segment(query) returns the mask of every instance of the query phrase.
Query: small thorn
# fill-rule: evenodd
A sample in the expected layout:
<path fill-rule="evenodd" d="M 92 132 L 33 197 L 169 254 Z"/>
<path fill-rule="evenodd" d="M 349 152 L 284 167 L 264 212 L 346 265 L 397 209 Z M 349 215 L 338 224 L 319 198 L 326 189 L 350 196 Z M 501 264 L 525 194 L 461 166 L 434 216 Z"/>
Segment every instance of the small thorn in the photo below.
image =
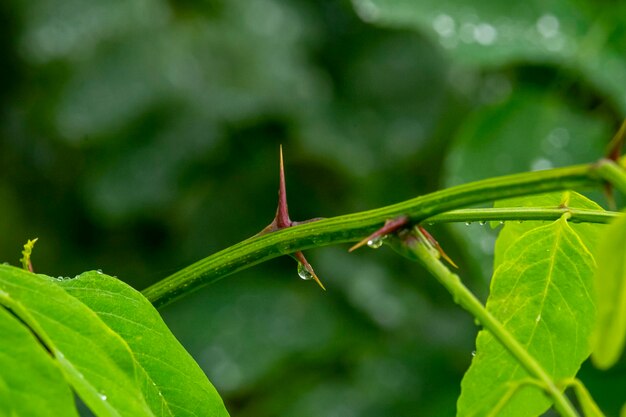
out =
<path fill-rule="evenodd" d="M 326 291 L 326 289 L 320 280 L 315 273 L 312 267 L 306 259 L 301 251 L 298 251 L 293 254 L 294 258 L 303 265 L 306 269 L 312 276 L 319 286 L 325 291 Z"/>
<path fill-rule="evenodd" d="M 254 236 L 259 236 L 297 225 L 319 220 L 322 218 L 316 218 L 299 222 L 292 221 L 289 216 L 286 192 L 286 183 L 285 178 L 282 145 L 280 145 L 279 152 L 279 178 L 278 203 L 275 216 L 272 222 L 258 233 Z M 315 273 L 312 267 L 308 262 L 301 251 L 299 251 L 290 256 L 293 257 L 304 266 L 304 267 L 323 290 L 327 290 L 325 288 Z"/>
<path fill-rule="evenodd" d="M 394 219 L 387 220 L 383 226 L 367 237 L 357 243 L 351 247 L 348 251 L 351 252 L 367 244 L 371 240 L 373 240 L 394 232 L 408 225 L 410 220 L 408 216 L 404 215 L 398 217 Z"/>
<path fill-rule="evenodd" d="M 279 180 L 278 204 L 275 221 L 278 228 L 288 227 L 292 225 L 288 212 L 288 208 L 286 192 L 286 184 L 284 170 L 283 155 L 282 146 L 281 144 L 279 149 L 280 157 Z"/>
<path fill-rule="evenodd" d="M 439 253 L 441 257 L 447 261 L 450 265 L 457 269 L 459 269 L 458 267 L 452 260 L 445 252 L 436 239 L 422 226 L 418 225 L 419 230 L 428 240 Z"/>

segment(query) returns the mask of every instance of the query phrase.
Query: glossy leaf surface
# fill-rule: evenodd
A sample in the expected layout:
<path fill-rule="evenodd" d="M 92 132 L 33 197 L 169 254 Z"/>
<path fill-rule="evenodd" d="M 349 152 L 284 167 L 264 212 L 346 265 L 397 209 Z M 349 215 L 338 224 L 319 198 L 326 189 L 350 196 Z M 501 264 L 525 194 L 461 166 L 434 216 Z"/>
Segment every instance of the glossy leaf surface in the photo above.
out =
<path fill-rule="evenodd" d="M 492 280 L 491 291 L 486 307 L 528 351 L 554 380 L 573 377 L 589 353 L 589 339 L 593 326 L 595 314 L 592 280 L 595 261 L 565 219 L 561 219 L 555 222 L 527 232 L 514 242 L 505 253 L 503 261 L 496 271 Z M 476 353 L 471 365 L 462 382 L 462 392 L 458 402 L 458 416 L 485 416 L 501 399 L 512 385 L 530 376 L 520 365 L 486 330 L 478 333 Z M 550 406 L 550 402 L 538 387 L 526 386 L 518 390 L 498 416 L 538 416 Z"/>
<path fill-rule="evenodd" d="M 77 416 L 71 391 L 65 382 L 61 373 L 51 356 L 22 322 L 4 308 L 0 307 L 0 386 L 0 416 L 25 416 L 56 417 L 60 415 L 70 417 Z"/>
<path fill-rule="evenodd" d="M 604 210 L 599 205 L 582 195 L 571 191 L 553 193 L 536 195 L 498 201 L 493 205 L 496 207 L 556 207 L 565 206 L 571 208 L 598 210 Z M 530 221 L 518 222 L 513 221 L 511 222 L 506 222 L 499 234 L 495 244 L 494 263 L 494 270 L 500 265 L 507 249 L 520 237 L 525 233 L 535 228 L 545 225 L 545 222 Z M 587 250 L 593 253 L 597 243 L 599 233 L 607 227 L 601 224 L 579 223 L 569 222 L 570 227 L 577 233 Z"/>
<path fill-rule="evenodd" d="M 137 292 L 120 281 L 97 272 L 88 272 L 72 280 L 57 280 L 41 275 L 36 275 L 10 266 L 0 266 L 0 303 L 9 308 L 31 328 L 53 354 L 68 383 L 87 406 L 98 416 L 228 416 L 219 397 L 202 372 L 169 332 L 152 306 Z M 183 407 L 181 397 L 187 399 Z"/>
<path fill-rule="evenodd" d="M 446 185 L 451 186 L 494 176 L 588 162 L 602 155 L 611 133 L 604 121 L 577 109 L 554 95 L 525 91 L 514 91 L 506 101 L 483 108 L 473 114 L 459 130 L 446 162 L 447 172 Z M 496 233 L 487 227 L 473 227 L 458 226 L 457 230 L 466 245 L 469 256 L 479 264 L 485 282 L 493 273 L 493 252 Z"/>
<path fill-rule="evenodd" d="M 221 399 L 205 375 L 193 359 L 171 333 L 154 307 L 137 291 L 117 279 L 93 271 L 84 273 L 75 279 L 60 281 L 60 286 L 94 312 L 110 330 L 121 337 L 131 350 L 135 363 L 138 385 L 152 412 L 158 416 L 228 416 Z"/>

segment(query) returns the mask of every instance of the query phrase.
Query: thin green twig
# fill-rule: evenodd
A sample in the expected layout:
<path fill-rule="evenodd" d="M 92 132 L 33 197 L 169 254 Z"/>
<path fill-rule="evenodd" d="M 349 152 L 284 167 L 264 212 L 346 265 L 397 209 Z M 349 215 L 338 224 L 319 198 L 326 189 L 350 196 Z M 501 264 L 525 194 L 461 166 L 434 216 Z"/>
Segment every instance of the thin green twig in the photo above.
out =
<path fill-rule="evenodd" d="M 483 305 L 468 288 L 464 286 L 458 275 L 452 273 L 424 244 L 416 243 L 410 247 L 413 253 L 433 276 L 448 290 L 453 297 L 454 301 L 471 314 L 501 343 L 531 376 L 539 381 L 549 396 L 553 399 L 555 408 L 563 417 L 578 417 L 579 415 L 569 400 L 543 368 L 528 352 L 508 331 Z"/>
<path fill-rule="evenodd" d="M 622 193 L 626 195 L 626 169 L 625 169 L 617 163 L 611 160 L 607 159 L 603 159 L 597 163 L 596 171 L 601 177 L 610 183 L 618 189 Z"/>
<path fill-rule="evenodd" d="M 426 225 L 442 223 L 461 222 L 486 222 L 495 221 L 499 222 L 510 221 L 552 221 L 559 218 L 566 213 L 570 213 L 569 222 L 580 222 L 605 224 L 609 223 L 619 216 L 619 213 L 607 211 L 553 207 L 508 207 L 506 208 L 489 208 L 463 209 L 450 211 L 436 215 L 425 220 Z"/>

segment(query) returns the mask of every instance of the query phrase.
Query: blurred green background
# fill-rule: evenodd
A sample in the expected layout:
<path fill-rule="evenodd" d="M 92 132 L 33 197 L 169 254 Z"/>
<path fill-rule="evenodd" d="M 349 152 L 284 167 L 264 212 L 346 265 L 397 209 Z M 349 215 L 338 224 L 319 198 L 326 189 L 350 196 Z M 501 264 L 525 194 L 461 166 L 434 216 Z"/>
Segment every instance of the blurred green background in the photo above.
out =
<path fill-rule="evenodd" d="M 37 272 L 71 277 L 85 270 L 101 269 L 140 289 L 199 259 L 253 235 L 271 221 L 276 205 L 278 146 L 283 143 L 291 218 L 298 220 L 320 216 L 329 217 L 390 204 L 447 186 L 496 175 L 587 162 L 599 158 L 626 111 L 626 4 L 617 1 L 563 0 L 517 2 L 444 0 L 364 0 L 323 2 L 296 0 L 7 0 L 0 2 L 0 165 L 0 259 L 17 265 L 23 242 L 39 236 L 33 259 Z M 227 278 L 163 310 L 166 322 L 208 374 L 234 417 L 295 416 L 453 416 L 461 378 L 469 365 L 477 330 L 472 321 L 422 269 L 385 249 L 348 252 L 344 246 L 306 252 L 329 291 L 298 279 L 295 262 L 287 256 Z M 455 225 L 431 230 L 458 264 L 468 285 L 484 298 L 487 293 L 495 232 L 478 225 Z M 586 364 L 581 375 L 608 415 L 616 416 L 626 397 L 626 365 L 624 361 L 611 371 L 600 373 Z"/>

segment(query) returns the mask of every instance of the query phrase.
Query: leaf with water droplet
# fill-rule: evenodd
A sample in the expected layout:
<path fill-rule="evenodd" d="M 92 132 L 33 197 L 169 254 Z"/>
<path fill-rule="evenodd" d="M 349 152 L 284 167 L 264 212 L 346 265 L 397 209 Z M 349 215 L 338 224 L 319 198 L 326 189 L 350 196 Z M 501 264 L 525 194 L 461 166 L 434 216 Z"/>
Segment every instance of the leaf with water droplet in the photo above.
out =
<path fill-rule="evenodd" d="M 493 206 L 498 208 L 511 207 L 559 207 L 565 198 L 567 199 L 570 208 L 597 210 L 603 210 L 601 206 L 578 193 L 571 191 L 559 192 L 535 195 L 497 201 Z M 508 222 L 500 231 L 496 241 L 494 259 L 494 269 L 500 265 L 504 253 L 520 236 L 529 231 L 544 225 L 544 222 L 534 221 L 526 221 L 522 223 L 516 222 Z M 601 224 L 579 223 L 571 223 L 572 229 L 578 234 L 586 248 L 591 252 L 595 248 L 599 234 L 606 226 Z"/>
<path fill-rule="evenodd" d="M 0 266 L 0 305 L 11 308 L 15 315 L 25 322 L 46 346 L 65 377 L 65 381 L 96 415 L 126 415 L 151 417 L 166 410 L 181 410 L 191 403 L 199 415 L 224 416 L 228 415 L 220 398 L 202 371 L 169 331 L 156 310 L 141 294 L 121 281 L 95 271 L 85 273 L 72 280 L 60 280 L 40 274 L 36 275 L 11 266 Z M 60 411 L 57 415 L 72 415 Z M 28 388 L 37 391 L 37 385 Z M 176 363 L 175 368 L 166 364 Z M 158 394 L 163 393 L 164 401 Z M 5 341 L 0 337 L 0 345 Z"/>
<path fill-rule="evenodd" d="M 569 223 L 562 217 L 557 221 L 529 231 L 516 240 L 505 253 L 502 261 L 492 278 L 491 289 L 486 308 L 506 329 L 537 361 L 554 381 L 572 378 L 589 354 L 589 343 L 595 319 L 595 306 L 593 296 L 593 275 L 595 264 L 593 258 Z M 458 403 L 458 416 L 485 415 L 506 393 L 509 385 L 530 378 L 529 374 L 511 354 L 486 330 L 481 330 L 478 335 L 476 345 L 477 354 L 462 381 L 462 391 Z M 517 392 L 498 415 L 513 417 L 539 415 L 551 405 L 541 388 L 530 386 Z"/>
<path fill-rule="evenodd" d="M 528 171 L 533 161 L 539 157 L 548 157 L 556 167 L 589 162 L 590 158 L 604 154 L 604 148 L 614 129 L 604 120 L 584 111 L 571 106 L 568 102 L 550 93 L 543 93 L 516 88 L 509 99 L 492 106 L 484 106 L 463 123 L 458 130 L 446 159 L 446 169 L 445 186 L 453 186 L 496 176 Z M 495 235 L 494 231 L 484 228 L 463 228 L 458 229 L 460 238 L 464 242 L 468 252 L 467 260 L 487 278 L 493 273 L 493 251 L 485 252 L 481 244 L 485 238 Z M 533 134 L 528 134 L 528 126 L 532 126 Z M 501 3 L 504 8 L 509 6 Z"/>

